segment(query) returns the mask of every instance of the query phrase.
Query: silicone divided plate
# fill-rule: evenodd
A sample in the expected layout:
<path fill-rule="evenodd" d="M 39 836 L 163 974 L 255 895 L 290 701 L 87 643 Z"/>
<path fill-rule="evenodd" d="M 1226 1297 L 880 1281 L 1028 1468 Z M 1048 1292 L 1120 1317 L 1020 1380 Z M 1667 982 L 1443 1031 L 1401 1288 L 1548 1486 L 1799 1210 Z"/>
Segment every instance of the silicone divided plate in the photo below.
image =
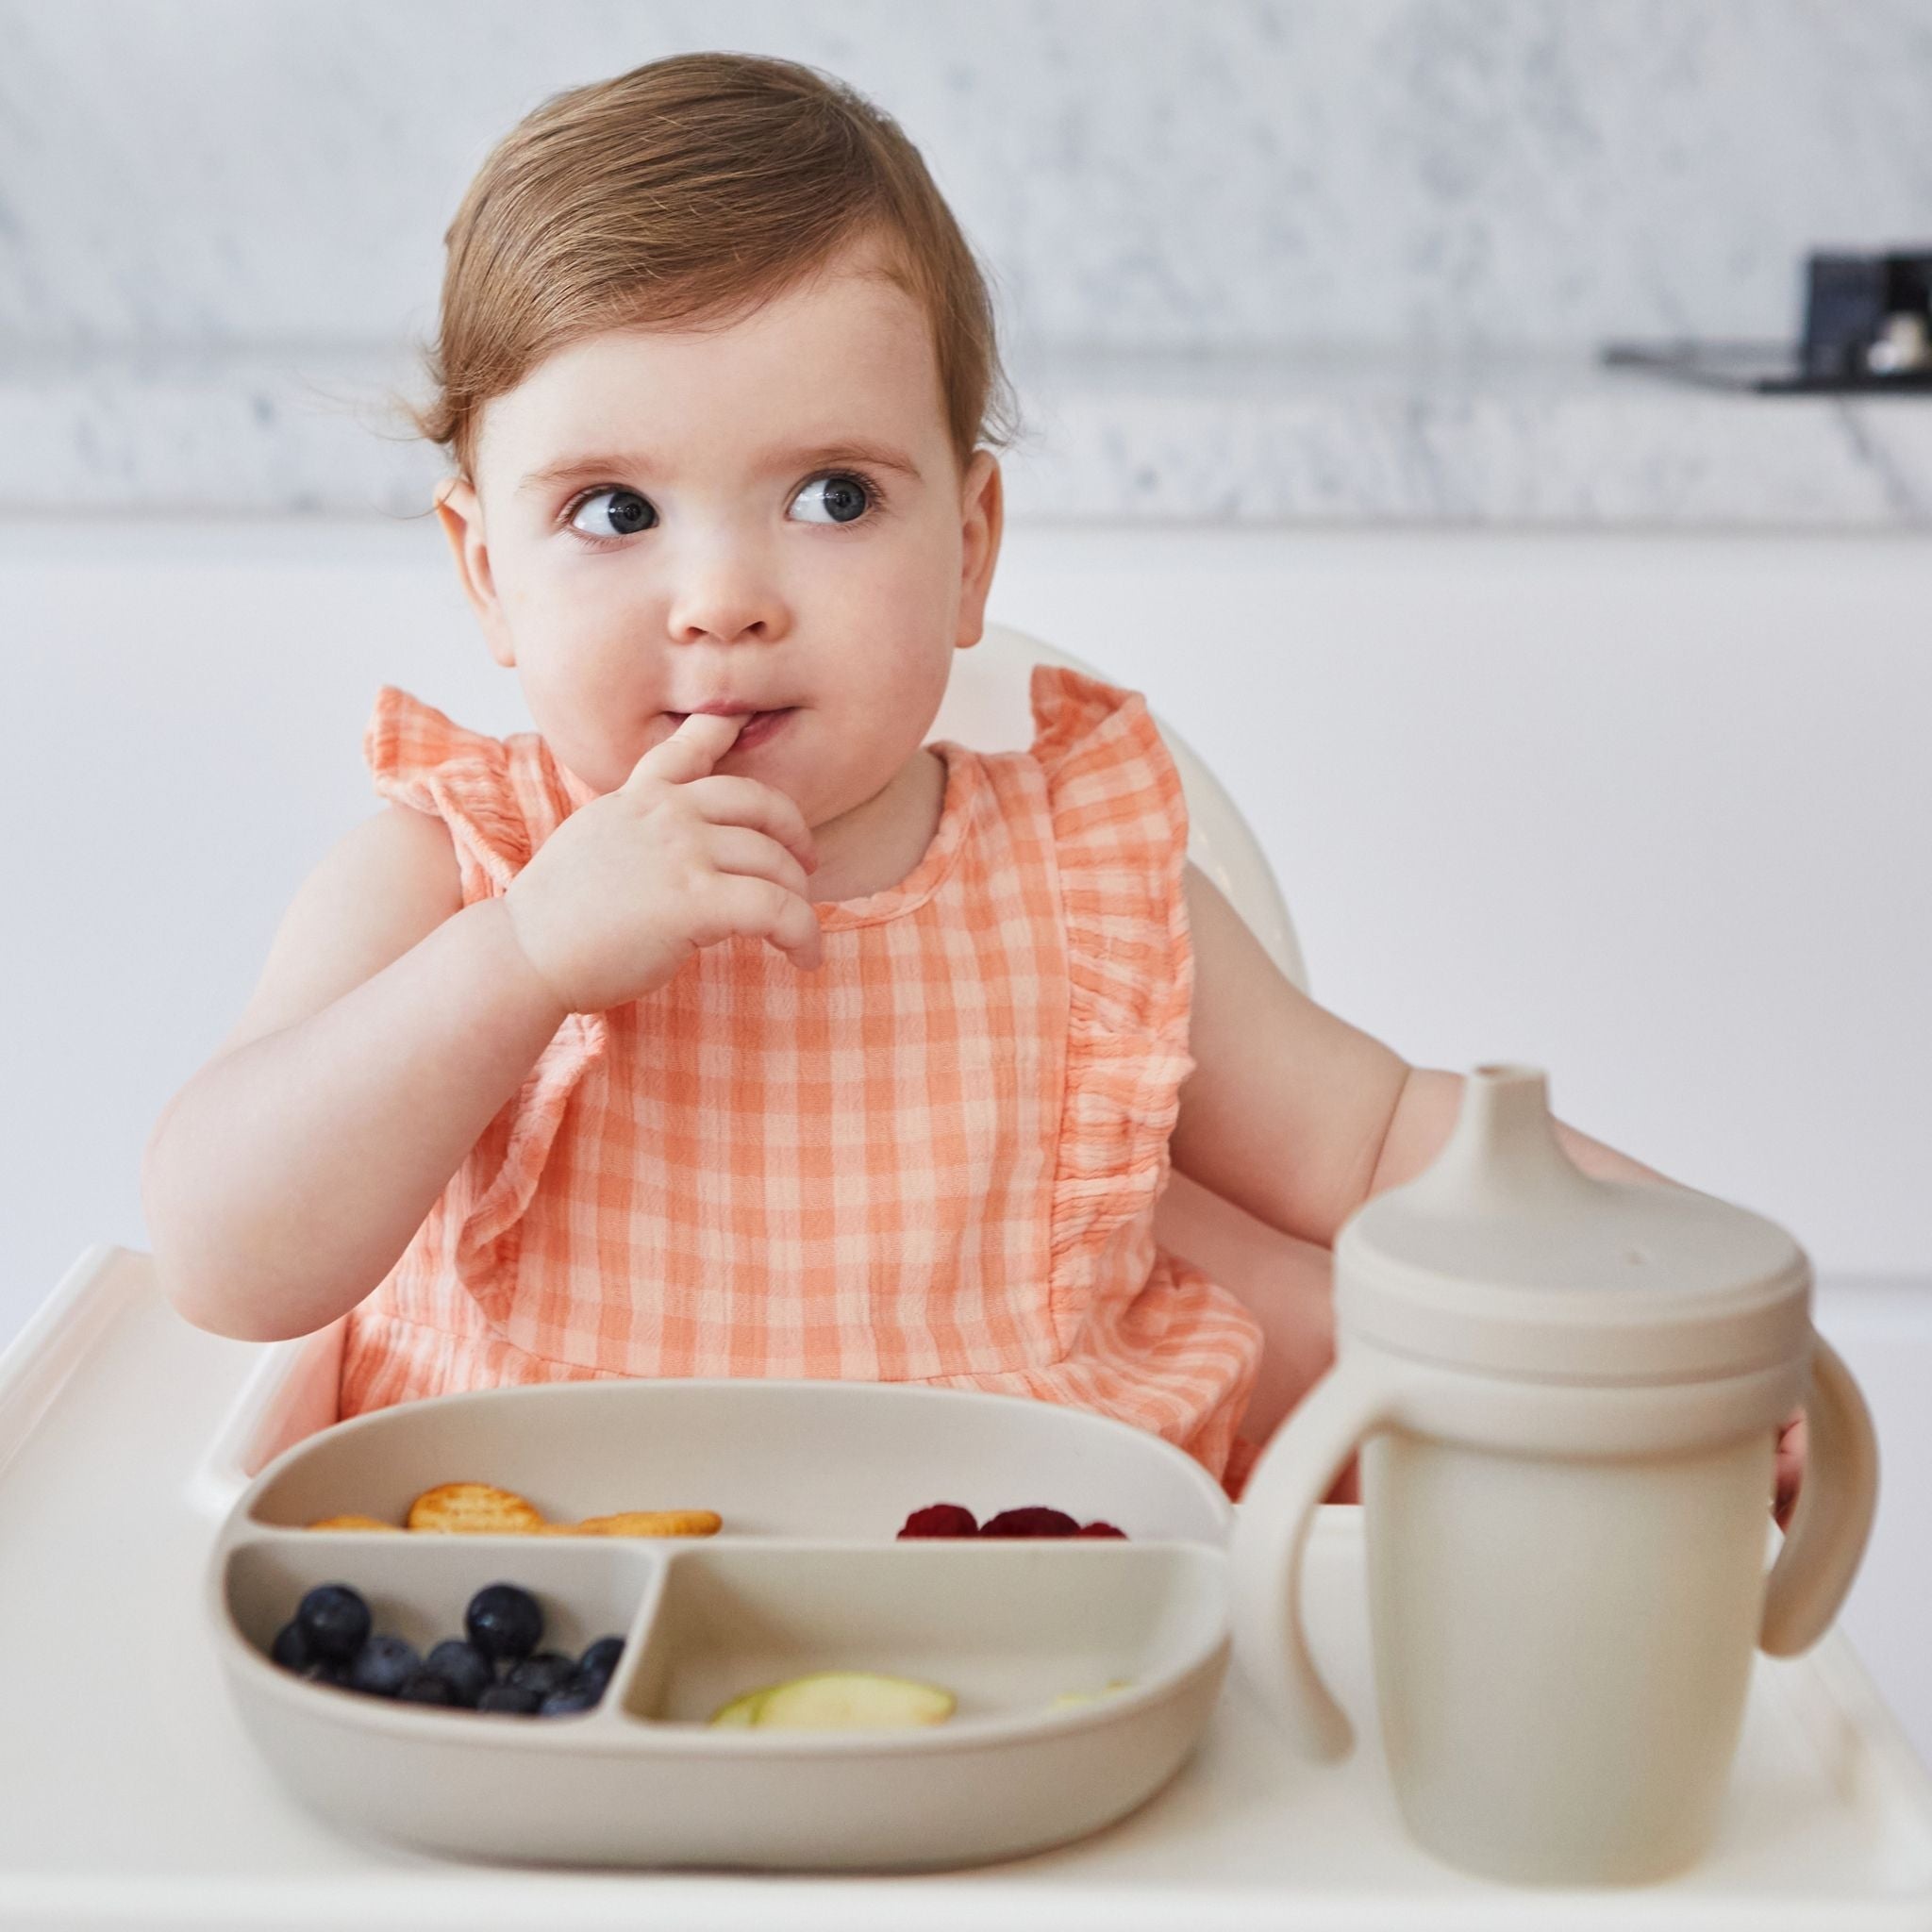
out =
<path fill-rule="evenodd" d="M 1165 1785 L 1200 1740 L 1228 1664 L 1224 1544 L 1232 1512 L 1220 1488 L 1195 1461 L 1151 1435 L 1078 1410 L 1014 1398 L 893 1385 L 738 1381 L 610 1381 L 491 1391 L 407 1405 L 338 1424 L 283 1453 L 242 1493 L 216 1540 L 207 1601 L 225 1676 L 249 1736 L 290 1790 L 342 1829 L 450 1856 L 553 1863 L 903 1870 L 980 1863 L 1060 1844 L 1118 1820 Z M 459 1634 L 469 1596 L 494 1580 L 523 1584 L 545 1609 L 544 1647 L 575 1653 L 607 1632 L 626 1637 L 618 1673 L 595 1710 L 545 1720 L 405 1706 L 306 1682 L 269 1660 L 269 1644 L 308 1588 L 348 1582 L 368 1598 L 376 1625 L 419 1646 Z M 423 1489 L 465 1479 L 513 1489 L 558 1523 L 625 1509 L 715 1508 L 724 1524 L 715 1538 L 671 1540 L 308 1531 L 307 1522 L 350 1511 L 398 1523 Z M 874 1671 L 939 1683 L 958 1698 L 946 1724 L 910 1730 L 805 1732 L 708 1727 L 708 1715 L 735 1694 L 824 1668 Z M 943 1500 L 978 1513 L 1040 1503 L 1118 1524 L 1130 1540 L 894 1541 L 908 1513 Z M 1054 1707 L 1069 1692 L 1101 1693 L 1091 1703 Z"/>

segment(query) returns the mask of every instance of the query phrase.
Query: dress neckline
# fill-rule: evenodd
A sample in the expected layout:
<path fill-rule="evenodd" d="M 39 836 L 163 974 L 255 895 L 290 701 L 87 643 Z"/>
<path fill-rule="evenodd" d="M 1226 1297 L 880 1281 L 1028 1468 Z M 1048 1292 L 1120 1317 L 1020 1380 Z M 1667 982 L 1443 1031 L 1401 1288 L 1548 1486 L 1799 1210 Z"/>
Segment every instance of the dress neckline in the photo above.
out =
<path fill-rule="evenodd" d="M 979 759 L 967 748 L 950 740 L 937 740 L 924 747 L 941 758 L 947 772 L 939 822 L 925 851 L 910 872 L 897 883 L 869 894 L 844 900 L 814 902 L 822 934 L 877 924 L 910 913 L 925 903 L 951 873 L 962 851 L 979 780 Z"/>

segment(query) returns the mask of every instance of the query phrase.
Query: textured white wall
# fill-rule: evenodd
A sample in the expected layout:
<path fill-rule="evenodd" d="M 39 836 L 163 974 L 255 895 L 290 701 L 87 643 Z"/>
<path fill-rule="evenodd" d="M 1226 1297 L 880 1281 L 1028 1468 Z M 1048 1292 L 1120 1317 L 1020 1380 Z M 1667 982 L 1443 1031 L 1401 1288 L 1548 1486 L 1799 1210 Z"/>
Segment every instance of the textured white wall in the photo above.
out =
<path fill-rule="evenodd" d="M 1214 768 L 1257 831 L 1294 911 L 1317 996 L 1417 1061 L 1460 1067 L 1498 1057 L 1543 1062 L 1562 1116 L 1694 1185 L 1745 1202 L 1791 1226 L 1827 1276 L 1932 1275 L 1927 1088 L 1932 1088 L 1932 763 L 1924 755 L 1932 673 L 1913 619 L 1932 603 L 1932 555 L 1902 541 L 1019 530 L 1008 534 L 993 614 L 1075 652 L 1136 689 Z M 332 841 L 375 805 L 358 754 L 375 687 L 397 681 L 482 729 L 525 728 L 514 681 L 486 658 L 434 525 L 19 522 L 0 525 L 0 681 L 9 730 L 0 782 L 0 1062 L 10 1076 L 0 1118 L 0 1339 L 13 1331 L 88 1241 L 144 1242 L 135 1185 L 139 1150 L 158 1108 L 233 1023 L 293 887 Z"/>
<path fill-rule="evenodd" d="M 1932 412 L 1890 404 L 1740 399 L 1594 366 L 1605 339 L 1754 338 L 1787 350 L 1797 334 L 1806 250 L 1922 243 L 1932 197 L 1932 7 L 1916 0 L 1254 0 L 1179 8 L 1159 0 L 714 1 L 621 8 L 600 0 L 92 0 L 84 8 L 0 1 L 0 511 L 187 508 L 210 514 L 412 509 L 427 500 L 435 454 L 403 440 L 391 394 L 424 388 L 411 347 L 434 332 L 444 228 L 487 150 L 544 97 L 675 52 L 721 47 L 795 58 L 844 77 L 902 121 L 990 267 L 1030 439 L 1014 453 L 1014 502 L 1029 514 L 1157 524 L 1283 521 L 1874 527 L 1932 525 Z"/>
<path fill-rule="evenodd" d="M 1932 177 L 1924 100 L 1932 71 L 1932 19 L 1920 0 L 1826 8 L 1788 0 L 1303 0 L 1178 8 L 1160 0 L 843 0 L 837 8 L 747 0 L 613 8 L 600 0 L 97 0 L 82 8 L 5 0 L 0 74 L 0 337 L 42 345 L 390 341 L 432 320 L 443 228 L 475 165 L 513 122 L 549 94 L 675 52 L 724 47 L 797 58 L 844 76 L 901 120 L 1000 276 L 1021 335 L 1055 341 L 1238 350 L 1278 341 L 1524 345 L 1628 332 L 1783 336 L 1793 319 L 1797 257 L 1820 241 L 1889 243 L 1922 228 Z"/>

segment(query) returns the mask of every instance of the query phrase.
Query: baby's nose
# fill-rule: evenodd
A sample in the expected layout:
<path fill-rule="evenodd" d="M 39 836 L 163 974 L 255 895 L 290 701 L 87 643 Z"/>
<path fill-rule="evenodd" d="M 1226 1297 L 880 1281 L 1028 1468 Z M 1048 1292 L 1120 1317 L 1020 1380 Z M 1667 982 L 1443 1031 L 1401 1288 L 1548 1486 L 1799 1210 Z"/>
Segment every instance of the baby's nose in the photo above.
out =
<path fill-rule="evenodd" d="M 724 642 L 768 641 L 781 634 L 786 626 L 784 596 L 764 559 L 742 547 L 722 546 L 696 559 L 680 575 L 669 615 L 671 636 L 677 641 L 696 641 L 708 639 Z"/>

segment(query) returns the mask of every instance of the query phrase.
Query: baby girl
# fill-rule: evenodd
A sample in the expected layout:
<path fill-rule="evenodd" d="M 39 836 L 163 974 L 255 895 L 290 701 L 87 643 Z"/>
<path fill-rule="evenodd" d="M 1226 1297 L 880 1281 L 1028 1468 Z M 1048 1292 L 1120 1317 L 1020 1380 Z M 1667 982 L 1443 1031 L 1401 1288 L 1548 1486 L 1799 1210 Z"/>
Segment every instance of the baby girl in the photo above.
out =
<path fill-rule="evenodd" d="M 1255 1447 L 1239 1437 L 1262 1351 L 1256 1315 L 1195 1264 L 1157 1247 L 1152 1217 L 1171 1170 L 1320 1247 L 1367 1198 L 1427 1166 L 1457 1112 L 1459 1077 L 1416 1067 L 1299 993 L 1186 853 L 1181 785 L 1141 695 L 1056 666 L 1033 670 L 1031 748 L 994 756 L 927 739 L 957 652 L 978 641 L 1000 545 L 1007 395 L 986 283 L 918 153 L 891 119 L 833 79 L 786 61 L 711 53 L 663 60 L 546 101 L 490 155 L 449 227 L 432 399 L 418 425 L 450 458 L 436 508 L 490 654 L 517 675 L 535 730 L 493 740 L 394 688 L 379 694 L 364 746 L 385 810 L 349 832 L 300 889 L 238 1027 L 167 1108 L 149 1144 L 142 1189 L 160 1281 L 184 1317 L 233 1338 L 299 1337 L 346 1315 L 341 1414 L 475 1387 L 606 1376 L 766 1375 L 912 1381 L 1071 1403 L 1159 1433 L 1237 1491 Z M 1566 1148 L 1592 1174 L 1662 1183 L 1653 1172 L 1565 1127 Z"/>

